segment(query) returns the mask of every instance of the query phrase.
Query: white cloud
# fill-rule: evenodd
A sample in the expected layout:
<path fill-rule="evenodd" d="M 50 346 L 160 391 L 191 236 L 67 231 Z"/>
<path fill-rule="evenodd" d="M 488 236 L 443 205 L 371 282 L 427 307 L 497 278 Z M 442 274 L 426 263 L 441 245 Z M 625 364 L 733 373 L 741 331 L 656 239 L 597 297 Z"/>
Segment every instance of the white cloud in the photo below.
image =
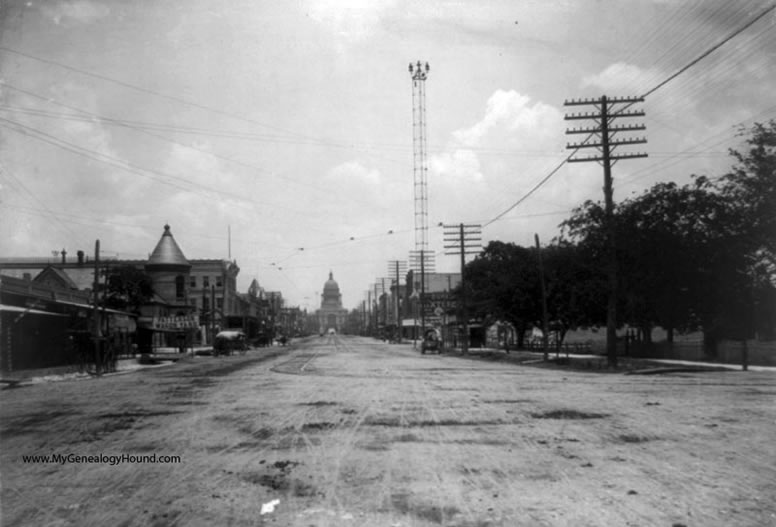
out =
<path fill-rule="evenodd" d="M 441 181 L 453 184 L 458 184 L 464 181 L 479 181 L 483 179 L 480 162 L 476 153 L 469 149 L 456 148 L 456 149 L 433 156 L 429 159 L 429 168 L 432 174 L 439 177 Z"/>
<path fill-rule="evenodd" d="M 370 36 L 379 23 L 383 14 L 395 4 L 397 0 L 373 0 L 367 3 L 360 0 L 311 0 L 306 7 L 308 16 L 333 32 L 338 36 L 349 42 L 358 42 Z"/>
<path fill-rule="evenodd" d="M 540 101 L 531 103 L 531 98 L 512 90 L 507 91 L 499 89 L 488 99 L 484 117 L 473 126 L 453 132 L 453 138 L 462 145 L 470 147 L 481 146 L 486 135 L 490 133 L 498 132 L 503 135 L 518 136 L 523 145 L 528 141 L 535 142 L 537 138 L 555 134 L 562 122 L 562 115 L 557 109 Z"/>
<path fill-rule="evenodd" d="M 326 175 L 326 179 L 346 184 L 357 184 L 362 182 L 374 185 L 379 184 L 381 179 L 379 171 L 375 169 L 369 169 L 365 167 L 357 161 L 348 161 L 337 166 L 329 170 Z"/>
<path fill-rule="evenodd" d="M 650 84 L 649 80 L 655 76 L 655 72 L 648 69 L 643 69 L 635 65 L 618 62 L 610 65 L 605 69 L 599 73 L 584 77 L 581 83 L 583 89 L 588 87 L 600 88 L 608 92 L 618 92 L 631 94 L 635 94 Z"/>
<path fill-rule="evenodd" d="M 57 25 L 70 20 L 81 23 L 87 24 L 95 22 L 105 17 L 110 13 L 110 9 L 103 4 L 84 0 L 75 0 L 62 2 L 54 5 L 48 4 L 43 5 L 42 9 L 45 15 L 52 19 Z"/>
<path fill-rule="evenodd" d="M 562 137 L 563 121 L 562 114 L 555 108 L 540 101 L 532 101 L 530 97 L 511 90 L 498 89 L 488 99 L 482 119 L 470 127 L 452 131 L 452 140 L 446 151 L 429 157 L 429 167 L 432 174 L 438 176 L 442 184 L 456 184 L 462 181 L 480 182 L 486 179 L 495 182 L 514 169 L 515 162 L 508 164 L 502 159 L 481 159 L 478 149 L 505 151 L 545 151 L 557 149 L 558 138 Z M 516 162 L 524 163 L 525 157 Z"/>

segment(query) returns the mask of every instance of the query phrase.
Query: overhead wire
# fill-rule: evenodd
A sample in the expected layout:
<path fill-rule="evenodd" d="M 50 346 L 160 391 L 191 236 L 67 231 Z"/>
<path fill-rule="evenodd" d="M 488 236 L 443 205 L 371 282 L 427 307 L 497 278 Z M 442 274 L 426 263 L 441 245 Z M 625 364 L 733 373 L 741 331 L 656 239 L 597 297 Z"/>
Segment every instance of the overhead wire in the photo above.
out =
<path fill-rule="evenodd" d="M 360 151 L 354 145 L 347 143 L 337 143 L 327 138 L 323 138 L 302 134 L 264 123 L 248 118 L 243 115 L 237 114 L 172 95 L 153 90 L 104 75 L 78 68 L 56 61 L 40 57 L 5 46 L 0 45 L 0 51 L 18 55 L 29 59 L 56 66 L 83 75 L 104 81 L 110 82 L 123 87 L 176 102 L 220 115 L 228 117 L 254 125 L 288 134 L 290 144 L 300 144 L 302 139 L 311 145 L 319 145 Z M 366 152 L 371 155 L 393 163 L 404 163 L 393 158 L 381 156 Z"/>
<path fill-rule="evenodd" d="M 89 77 L 115 84 L 122 87 L 203 110 L 261 127 L 286 133 L 293 137 L 297 137 L 309 139 L 318 139 L 313 137 L 286 130 L 282 128 L 257 121 L 249 118 L 244 115 L 237 114 L 172 95 L 133 84 L 128 82 L 52 60 L 44 58 L 14 49 L 4 45 L 0 45 L 0 51 L 17 55 L 46 64 L 51 65 Z"/>
<path fill-rule="evenodd" d="M 702 53 L 694 59 L 644 93 L 640 98 L 645 98 L 658 90 L 690 69 L 712 53 L 743 32 L 776 8 L 776 2 L 742 26 L 738 28 L 716 44 Z M 547 175 L 542 179 L 524 195 L 504 211 L 485 223 L 483 227 L 490 225 L 501 218 L 524 201 L 540 188 L 556 174 L 579 150 L 582 146 L 579 146 Z M 579 144 L 585 145 L 592 135 L 592 134 Z"/>
<path fill-rule="evenodd" d="M 80 108 L 62 103 L 27 90 L 9 84 L 4 82 L 3 86 L 22 93 L 82 114 L 87 117 L 81 118 L 72 115 L 72 119 L 84 122 L 92 122 L 96 119 L 103 122 L 132 129 L 149 136 L 189 149 L 201 152 L 222 160 L 266 173 L 271 176 L 288 181 L 292 183 L 321 191 L 326 191 L 322 187 L 300 182 L 292 178 L 286 177 L 253 164 L 220 155 L 192 145 L 184 144 L 164 136 L 158 135 L 143 129 L 143 123 L 107 118 Z M 51 115 L 45 112 L 39 111 L 26 112 L 22 109 L 22 113 L 29 113 L 33 115 L 50 117 Z M 59 114 L 58 118 L 66 119 L 70 117 L 66 114 Z M 7 110 L 6 106 L 0 108 Z"/>
<path fill-rule="evenodd" d="M 21 181 L 17 176 L 10 172 L 0 163 L 0 176 L 10 182 L 15 186 L 22 189 L 23 193 L 28 196 L 28 200 L 39 203 L 45 212 L 47 217 L 51 219 L 63 229 L 63 231 L 77 239 L 79 236 L 71 229 L 63 223 L 55 213 L 48 208 L 44 202 Z"/>
<path fill-rule="evenodd" d="M 114 167 L 133 174 L 188 192 L 192 192 L 207 198 L 219 196 L 234 200 L 255 207 L 256 201 L 242 195 L 194 182 L 189 179 L 141 166 L 91 149 L 85 148 L 24 124 L 0 117 L 0 126 L 70 152 Z M 262 205 L 276 208 L 286 213 L 293 213 L 300 216 L 306 216 L 306 213 L 290 207 L 286 204 L 278 205 L 263 200 Z M 1 125 L 4 121 L 7 125 Z"/>

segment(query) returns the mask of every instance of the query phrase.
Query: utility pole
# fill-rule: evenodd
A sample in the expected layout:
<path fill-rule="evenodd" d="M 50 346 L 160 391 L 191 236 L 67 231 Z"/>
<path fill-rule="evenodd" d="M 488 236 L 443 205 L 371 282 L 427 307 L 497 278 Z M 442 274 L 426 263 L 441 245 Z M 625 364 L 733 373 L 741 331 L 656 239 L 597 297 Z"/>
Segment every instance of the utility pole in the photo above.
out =
<path fill-rule="evenodd" d="M 388 294 L 385 285 L 385 281 L 388 280 L 390 285 L 391 278 L 383 277 L 379 278 L 381 285 L 381 292 L 380 309 L 382 313 L 382 317 L 383 331 L 385 332 L 385 328 L 387 327 L 388 317 L 388 309 L 389 305 L 388 300 Z M 386 337 L 385 333 L 384 334 L 383 337 Z"/>
<path fill-rule="evenodd" d="M 397 329 L 396 342 L 401 343 L 402 322 L 401 317 L 399 299 L 400 301 L 400 287 L 401 283 L 400 278 L 400 273 L 407 273 L 407 265 L 406 261 L 392 260 L 388 262 L 388 269 L 389 273 L 393 272 L 395 275 L 395 281 L 394 310 Z"/>
<path fill-rule="evenodd" d="M 607 314 L 607 362 L 610 367 L 617 367 L 616 329 L 617 325 L 617 277 L 616 228 L 614 218 L 613 187 L 611 167 L 617 160 L 624 159 L 647 157 L 647 153 L 629 153 L 613 154 L 614 150 L 620 146 L 647 143 L 646 138 L 626 139 L 614 139 L 615 134 L 646 129 L 645 125 L 611 125 L 616 118 L 643 117 L 644 111 L 626 111 L 632 104 L 644 102 L 643 97 L 622 97 L 608 98 L 604 95 L 599 99 L 586 99 L 565 101 L 563 106 L 592 106 L 598 111 L 579 114 L 570 114 L 565 116 L 565 120 L 592 120 L 595 126 L 586 128 L 574 128 L 567 130 L 566 134 L 588 134 L 588 139 L 594 137 L 599 141 L 590 143 L 586 140 L 581 143 L 568 144 L 567 148 L 576 151 L 582 148 L 597 148 L 600 154 L 579 158 L 569 158 L 568 162 L 601 162 L 604 169 L 605 227 L 607 246 L 607 273 L 608 289 Z"/>
<path fill-rule="evenodd" d="M 99 278 L 100 244 L 100 240 L 95 240 L 95 258 L 94 269 L 93 292 L 93 301 L 94 305 L 93 314 L 93 334 L 92 338 L 94 345 L 94 357 L 96 374 L 101 375 L 101 366 L 102 330 L 102 323 L 99 311 L 99 298 L 98 293 L 100 285 Z"/>
<path fill-rule="evenodd" d="M 210 322 L 211 344 L 215 346 L 215 314 L 216 310 L 215 299 L 215 285 L 211 285 L 210 298 Z"/>
<path fill-rule="evenodd" d="M 461 315 L 463 328 L 462 345 L 462 354 L 468 354 L 469 337 L 468 316 L 466 298 L 466 287 L 464 275 L 465 265 L 465 256 L 468 254 L 478 254 L 482 249 L 482 226 L 478 224 L 465 224 L 461 223 L 457 225 L 443 225 L 444 229 L 444 238 L 446 253 L 450 255 L 460 254 L 461 286 Z"/>
<path fill-rule="evenodd" d="M 420 271 L 420 283 L 421 289 L 419 295 L 421 326 L 421 337 L 425 331 L 425 296 L 426 272 L 434 272 L 435 268 L 435 264 L 434 253 L 428 251 L 424 249 L 410 251 L 410 268 L 416 272 Z"/>
<path fill-rule="evenodd" d="M 366 314 L 368 323 L 367 326 L 367 332 L 370 336 L 373 334 L 372 321 L 372 312 L 373 310 L 371 292 L 371 287 L 367 292 L 367 312 Z"/>
<path fill-rule="evenodd" d="M 373 303 L 374 307 L 373 312 L 374 320 L 373 325 L 374 323 L 374 335 L 378 337 L 379 313 L 379 298 L 377 292 L 378 287 L 378 283 L 376 281 L 373 285 L 374 292 L 373 297 Z"/>
<path fill-rule="evenodd" d="M 548 319 L 547 296 L 546 286 L 544 272 L 540 243 L 538 234 L 535 234 L 535 243 L 537 251 L 539 265 L 541 286 L 542 300 L 543 324 L 543 341 L 544 361 L 549 360 L 549 343 L 548 332 L 549 328 Z"/>

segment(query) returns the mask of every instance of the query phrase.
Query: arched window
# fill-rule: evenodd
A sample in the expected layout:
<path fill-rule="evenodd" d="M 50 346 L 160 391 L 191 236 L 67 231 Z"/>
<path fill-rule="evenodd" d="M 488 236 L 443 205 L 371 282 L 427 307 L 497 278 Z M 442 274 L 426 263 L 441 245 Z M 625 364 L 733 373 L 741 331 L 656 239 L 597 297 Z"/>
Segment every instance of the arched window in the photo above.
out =
<path fill-rule="evenodd" d="M 182 275 L 178 275 L 175 279 L 176 299 L 181 299 L 185 298 L 185 277 Z"/>

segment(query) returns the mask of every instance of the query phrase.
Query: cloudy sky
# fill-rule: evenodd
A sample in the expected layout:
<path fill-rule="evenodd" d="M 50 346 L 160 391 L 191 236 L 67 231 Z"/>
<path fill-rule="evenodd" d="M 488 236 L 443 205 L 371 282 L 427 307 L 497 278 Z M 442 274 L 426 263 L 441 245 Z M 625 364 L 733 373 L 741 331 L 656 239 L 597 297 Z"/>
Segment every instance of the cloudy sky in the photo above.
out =
<path fill-rule="evenodd" d="M 659 181 L 687 182 L 692 173 L 720 176 L 731 163 L 726 149 L 737 144 L 737 127 L 776 118 L 776 18 L 772 12 L 664 86 L 662 82 L 772 5 L 774 0 L 551 0 L 302 0 L 30 1 L 2 0 L 0 12 L 0 256 L 49 256 L 53 250 L 92 252 L 98 238 L 105 256 L 147 258 L 168 223 L 187 258 L 228 258 L 229 250 L 241 269 L 238 286 L 244 292 L 254 277 L 268 290 L 282 291 L 289 304 L 314 309 L 330 269 L 340 285 L 346 307 L 356 307 L 375 280 L 388 274 L 388 260 L 406 260 L 414 245 L 412 90 L 408 62 L 428 61 L 427 102 L 429 246 L 437 255 L 437 271 L 456 271 L 457 257 L 444 255 L 442 223 L 483 223 L 483 237 L 530 245 L 535 232 L 548 242 L 573 207 L 588 199 L 602 200 L 602 168 L 594 163 L 565 164 L 528 198 L 523 198 L 568 156 L 565 113 L 589 108 L 563 106 L 564 100 L 587 97 L 648 95 L 644 104 L 647 144 L 628 149 L 646 151 L 649 158 L 621 161 L 614 166 L 615 200 L 640 192 Z"/>

